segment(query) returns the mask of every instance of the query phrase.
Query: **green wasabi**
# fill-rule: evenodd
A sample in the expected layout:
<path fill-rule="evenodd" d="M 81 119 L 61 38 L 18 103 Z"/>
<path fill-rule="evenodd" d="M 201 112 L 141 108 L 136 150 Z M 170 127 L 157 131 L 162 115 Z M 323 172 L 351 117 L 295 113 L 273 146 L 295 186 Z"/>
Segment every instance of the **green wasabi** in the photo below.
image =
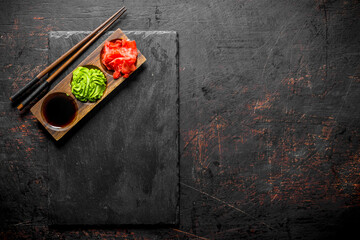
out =
<path fill-rule="evenodd" d="M 103 72 L 98 69 L 92 68 L 90 69 L 86 67 L 77 67 L 73 72 L 73 78 L 71 84 L 71 88 L 72 92 L 77 99 L 83 102 L 94 102 L 101 98 L 106 88 L 106 78 L 103 73 Z"/>

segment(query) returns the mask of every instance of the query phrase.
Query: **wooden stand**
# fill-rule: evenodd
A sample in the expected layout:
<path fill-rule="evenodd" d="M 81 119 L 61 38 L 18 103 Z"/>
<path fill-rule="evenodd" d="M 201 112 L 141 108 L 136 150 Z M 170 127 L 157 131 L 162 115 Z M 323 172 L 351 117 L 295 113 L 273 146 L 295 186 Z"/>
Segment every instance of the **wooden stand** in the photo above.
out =
<path fill-rule="evenodd" d="M 114 80 L 112 76 L 112 73 L 103 67 L 100 61 L 100 54 L 102 49 L 105 41 L 97 48 L 86 58 L 76 67 L 83 66 L 94 66 L 99 68 L 104 74 L 107 79 L 107 87 L 101 99 L 93 103 L 85 103 L 77 100 L 72 94 L 70 84 L 72 80 L 72 72 L 68 75 L 58 84 L 41 99 L 31 108 L 31 112 L 54 138 L 54 139 L 59 140 L 73 127 L 88 113 L 103 100 L 117 87 L 126 79 L 121 77 L 121 78 Z M 47 123 L 45 119 L 42 114 L 41 110 L 43 103 L 44 99 L 51 94 L 55 93 L 57 92 L 66 93 L 74 99 L 78 108 L 77 114 L 73 122 L 68 125 L 68 126 L 60 128 L 54 127 Z M 114 33 L 107 38 L 106 41 L 110 41 L 116 39 L 128 39 L 126 35 L 120 30 L 122 29 L 117 29 Z M 136 68 L 138 69 L 146 60 L 139 50 Z"/>

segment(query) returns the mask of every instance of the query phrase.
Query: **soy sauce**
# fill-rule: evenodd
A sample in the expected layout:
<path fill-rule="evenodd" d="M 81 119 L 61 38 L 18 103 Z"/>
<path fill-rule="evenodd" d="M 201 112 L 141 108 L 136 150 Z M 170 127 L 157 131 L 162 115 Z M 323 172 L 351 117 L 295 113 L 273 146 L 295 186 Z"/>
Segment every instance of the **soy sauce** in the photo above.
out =
<path fill-rule="evenodd" d="M 64 93 L 54 93 L 56 94 L 49 95 L 44 101 L 42 108 L 43 115 L 46 121 L 51 125 L 57 127 L 64 127 L 69 124 L 73 121 L 76 115 L 77 111 L 77 107 L 75 101 L 69 96 Z"/>

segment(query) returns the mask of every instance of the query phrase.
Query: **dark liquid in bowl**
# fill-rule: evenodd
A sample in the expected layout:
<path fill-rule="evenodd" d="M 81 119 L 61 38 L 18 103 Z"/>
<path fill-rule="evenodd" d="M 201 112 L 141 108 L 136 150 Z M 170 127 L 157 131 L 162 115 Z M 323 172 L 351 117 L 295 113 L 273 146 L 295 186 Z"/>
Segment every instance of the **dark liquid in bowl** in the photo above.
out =
<path fill-rule="evenodd" d="M 77 107 L 73 99 L 65 94 L 61 93 L 51 95 L 44 101 L 42 109 L 43 115 L 45 119 L 50 125 L 58 127 L 64 127 L 69 124 L 74 120 L 77 111 Z"/>

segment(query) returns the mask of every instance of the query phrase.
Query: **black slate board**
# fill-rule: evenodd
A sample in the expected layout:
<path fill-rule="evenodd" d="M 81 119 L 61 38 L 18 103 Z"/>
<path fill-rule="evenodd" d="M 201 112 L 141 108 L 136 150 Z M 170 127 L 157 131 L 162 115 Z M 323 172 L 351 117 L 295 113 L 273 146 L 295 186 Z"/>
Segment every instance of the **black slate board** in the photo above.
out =
<path fill-rule="evenodd" d="M 176 32 L 147 32 L 143 31 L 131 32 L 123 31 L 131 39 L 136 40 L 139 50 L 147 57 L 147 62 L 113 92 L 104 103 L 99 105 L 92 114 L 84 119 L 59 142 L 49 139 L 49 222 L 56 225 L 89 224 L 176 224 L 178 216 L 179 184 L 178 115 L 178 48 Z M 87 34 L 86 32 L 51 32 L 49 40 L 49 60 L 53 61 Z M 67 74 L 100 43 L 111 33 L 107 33 L 65 72 L 62 76 Z"/>

